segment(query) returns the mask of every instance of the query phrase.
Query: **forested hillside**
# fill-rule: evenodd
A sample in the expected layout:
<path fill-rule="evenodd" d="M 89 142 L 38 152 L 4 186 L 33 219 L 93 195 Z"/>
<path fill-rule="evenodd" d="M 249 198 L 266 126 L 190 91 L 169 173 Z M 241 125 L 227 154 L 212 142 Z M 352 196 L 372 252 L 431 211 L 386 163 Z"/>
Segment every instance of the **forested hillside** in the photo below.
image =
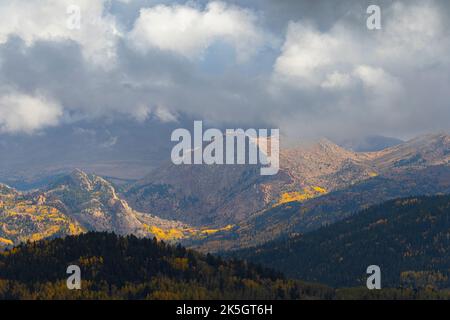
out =
<path fill-rule="evenodd" d="M 377 265 L 381 266 L 383 287 L 399 287 L 417 289 L 429 288 L 435 290 L 450 288 L 450 196 L 437 196 L 433 197 L 417 197 L 394 200 L 368 209 L 351 218 L 308 234 L 298 236 L 278 242 L 272 242 L 258 248 L 237 252 L 236 256 L 285 272 L 287 276 L 326 284 L 337 287 L 348 286 L 365 286 L 367 277 L 366 268 L 370 265 Z"/>
<path fill-rule="evenodd" d="M 150 239 L 139 239 L 133 236 L 121 237 L 106 233 L 88 233 L 82 235 L 25 244 L 0 254 L 0 299 L 172 299 L 328 299 L 333 297 L 333 290 L 325 286 L 308 284 L 298 281 L 286 280 L 280 273 L 241 261 L 234 260 L 226 261 L 211 255 L 203 255 L 179 246 L 173 246 Z M 66 268 L 73 264 L 80 266 L 82 273 L 82 289 L 71 291 L 67 289 L 66 282 L 67 277 Z"/>
<path fill-rule="evenodd" d="M 388 299 L 450 299 L 450 291 L 441 290 L 437 291 L 432 288 L 384 288 L 380 290 L 371 291 L 364 287 L 334 289 L 324 285 L 286 279 L 281 273 L 239 260 L 226 260 L 210 255 L 204 255 L 180 246 L 174 246 L 148 239 L 139 239 L 133 236 L 123 237 L 105 233 L 88 233 L 82 235 L 25 244 L 10 250 L 0 252 L 0 300 L 5 299 L 149 299 L 156 300 L 241 299 Z M 82 279 L 81 290 L 68 290 L 66 283 L 66 267 L 73 264 L 80 266 Z"/>

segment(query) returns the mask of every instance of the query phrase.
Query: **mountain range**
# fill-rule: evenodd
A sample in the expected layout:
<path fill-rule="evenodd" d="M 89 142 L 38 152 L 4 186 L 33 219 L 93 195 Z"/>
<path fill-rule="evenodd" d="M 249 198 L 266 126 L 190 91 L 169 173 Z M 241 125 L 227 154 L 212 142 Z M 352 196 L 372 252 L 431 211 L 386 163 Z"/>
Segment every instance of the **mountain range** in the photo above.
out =
<path fill-rule="evenodd" d="M 68 175 L 62 174 L 49 178 L 37 189 L 29 191 L 19 191 L 2 184 L 0 191 L 0 217 L 2 224 L 0 236 L 4 245 L 16 244 L 20 242 L 88 231 L 113 231 L 121 235 L 132 234 L 143 237 L 156 237 L 168 241 L 180 242 L 203 251 L 234 250 L 257 245 L 276 239 L 311 232 L 323 226 L 338 222 L 367 207 L 395 198 L 419 195 L 430 195 L 450 193 L 450 137 L 444 133 L 424 136 L 375 152 L 356 152 L 347 150 L 326 139 L 313 143 L 303 143 L 293 148 L 283 149 L 280 154 L 280 173 L 275 176 L 261 176 L 258 166 L 245 165 L 229 166 L 176 166 L 170 163 L 163 164 L 144 178 L 131 183 L 117 185 L 111 180 L 77 170 Z"/>
<path fill-rule="evenodd" d="M 182 221 L 194 225 L 212 224 L 215 228 L 232 225 L 232 231 L 215 233 L 204 239 L 188 243 L 202 250 L 211 251 L 236 249 L 261 243 L 293 233 L 309 232 L 324 225 L 336 222 L 366 207 L 392 199 L 412 195 L 430 195 L 450 192 L 450 137 L 444 133 L 423 136 L 377 152 L 355 152 L 344 149 L 326 139 L 292 148 L 282 150 L 280 154 L 280 172 L 274 177 L 260 176 L 256 166 L 175 166 L 170 163 L 127 188 L 124 193 L 131 206 L 143 211 L 157 212 L 160 217 Z"/>

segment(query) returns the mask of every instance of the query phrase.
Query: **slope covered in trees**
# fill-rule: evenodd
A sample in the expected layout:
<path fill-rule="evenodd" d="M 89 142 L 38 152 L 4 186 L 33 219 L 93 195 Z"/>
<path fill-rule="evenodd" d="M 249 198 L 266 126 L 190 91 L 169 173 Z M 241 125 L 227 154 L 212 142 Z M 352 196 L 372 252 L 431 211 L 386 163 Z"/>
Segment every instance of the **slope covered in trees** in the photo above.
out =
<path fill-rule="evenodd" d="M 154 240 L 137 238 L 133 236 L 122 237 L 106 233 L 88 233 L 82 235 L 30 243 L 0 253 L 0 300 L 5 299 L 162 299 L 166 300 L 229 299 L 450 299 L 450 291 L 441 291 L 419 288 L 389 288 L 378 291 L 370 291 L 363 287 L 355 288 L 333 289 L 328 286 L 287 279 L 279 272 L 240 260 L 226 260 L 210 255 L 205 255 L 177 246 L 173 246 Z M 66 267 L 73 264 L 80 266 L 82 279 L 81 290 L 68 290 L 66 283 Z"/>
<path fill-rule="evenodd" d="M 260 247 L 238 252 L 234 255 L 285 272 L 287 276 L 326 284 L 337 287 L 348 286 L 365 286 L 367 277 L 366 270 L 369 265 L 377 265 L 381 267 L 383 287 L 441 290 L 450 287 L 450 196 L 436 196 L 434 197 L 417 197 L 394 200 L 370 208 L 346 220 L 305 235 L 301 235 L 285 240 L 269 243 Z"/>
<path fill-rule="evenodd" d="M 21 245 L 13 249 L 0 253 L 0 299 L 132 299 L 304 299 L 319 298 L 324 299 L 333 297 L 333 290 L 325 286 L 308 284 L 298 281 L 286 280 L 280 273 L 238 260 L 225 261 L 211 255 L 205 255 L 177 246 L 173 246 L 150 239 L 139 239 L 133 236 L 122 237 L 106 233 L 89 233 L 62 239 L 47 240 Z M 66 282 L 67 277 L 66 268 L 73 263 L 81 268 L 82 289 L 71 291 L 67 289 Z"/>

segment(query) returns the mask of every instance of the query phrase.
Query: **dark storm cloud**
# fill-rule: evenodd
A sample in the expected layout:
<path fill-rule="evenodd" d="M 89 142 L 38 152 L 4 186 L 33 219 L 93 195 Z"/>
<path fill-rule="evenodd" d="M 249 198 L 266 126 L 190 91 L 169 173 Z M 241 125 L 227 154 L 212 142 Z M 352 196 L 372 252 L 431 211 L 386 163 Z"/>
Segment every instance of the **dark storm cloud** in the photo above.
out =
<path fill-rule="evenodd" d="M 27 33 L 17 34 L 11 30 L 8 41 L 0 42 L 0 92 L 12 91 L 14 95 L 26 95 L 34 97 L 39 93 L 56 101 L 63 111 L 63 115 L 53 114 L 62 124 L 82 118 L 128 118 L 132 121 L 142 121 L 148 117 L 160 117 L 162 121 L 174 121 L 178 114 L 186 114 L 219 125 L 271 125 L 292 137 L 337 136 L 343 137 L 358 134 L 382 134 L 406 137 L 427 131 L 448 130 L 450 70 L 447 54 L 449 47 L 448 25 L 450 6 L 447 1 L 302 1 L 272 0 L 228 1 L 224 8 L 209 10 L 207 0 L 187 5 L 179 0 L 177 4 L 193 10 L 180 13 L 174 9 L 174 1 L 114 1 L 104 4 L 105 14 L 114 17 L 119 34 L 109 39 L 110 33 L 98 34 L 99 42 L 106 38 L 102 47 L 87 34 L 75 37 L 61 30 L 62 38 L 47 38 L 42 34 L 31 43 L 25 41 Z M 183 37 L 169 32 L 160 38 L 157 33 L 148 39 L 145 33 L 133 32 L 137 25 L 144 28 L 148 21 L 139 17 L 143 8 L 151 9 L 158 4 L 166 4 L 164 11 L 150 11 L 153 19 L 160 18 L 161 23 L 177 24 L 181 14 L 203 23 L 200 27 L 188 25 Z M 366 7 L 375 3 L 382 7 L 383 31 L 366 30 Z M 238 35 L 220 30 L 220 23 L 243 20 Z M 98 59 L 110 45 L 114 48 L 114 58 Z M 0 103 L 0 125 L 12 120 L 1 115 L 4 107 Z M 55 124 L 52 118 L 41 127 Z M 110 19 L 102 22 L 109 26 Z M 215 18 L 209 20 L 207 12 Z"/>

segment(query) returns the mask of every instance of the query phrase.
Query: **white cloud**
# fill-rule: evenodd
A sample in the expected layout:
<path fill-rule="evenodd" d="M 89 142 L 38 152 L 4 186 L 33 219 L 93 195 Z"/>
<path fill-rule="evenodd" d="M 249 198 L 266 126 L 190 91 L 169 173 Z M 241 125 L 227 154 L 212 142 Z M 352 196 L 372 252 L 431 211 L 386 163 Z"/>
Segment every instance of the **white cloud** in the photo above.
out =
<path fill-rule="evenodd" d="M 376 68 L 366 65 L 360 65 L 355 68 L 353 75 L 361 80 L 366 87 L 373 90 L 383 90 L 384 93 L 395 92 L 398 90 L 401 85 L 399 84 L 398 80 L 386 72 L 381 68 Z"/>
<path fill-rule="evenodd" d="M 280 113 L 278 121 L 293 131 L 303 128 L 303 132 L 326 132 L 330 135 L 341 134 L 348 130 L 354 134 L 356 130 L 378 132 L 416 132 L 420 126 L 423 131 L 436 129 L 432 127 L 443 127 L 440 117 L 448 117 L 449 113 L 448 105 L 449 93 L 442 89 L 450 85 L 448 74 L 450 66 L 450 34 L 448 30 L 448 13 L 437 5 L 435 1 L 396 1 L 391 5 L 383 5 L 382 22 L 382 30 L 371 31 L 365 28 L 364 22 L 359 27 L 347 16 L 324 28 L 302 20 L 289 23 L 281 52 L 274 63 L 272 77 L 269 87 L 274 99 L 281 101 L 284 97 L 288 97 L 286 111 Z M 298 101 L 295 110 L 290 103 Z"/>
<path fill-rule="evenodd" d="M 332 135 L 347 130 L 381 132 L 393 128 L 393 136 L 398 132 L 434 130 L 435 126 L 448 127 L 448 117 L 450 54 L 449 11 L 442 10 L 437 1 L 397 0 L 382 6 L 382 30 L 370 31 L 365 28 L 364 10 L 354 1 L 345 1 L 337 7 L 342 9 L 332 14 L 320 14 L 316 8 L 329 6 L 318 2 L 311 6 L 308 0 L 298 0 L 306 11 L 294 10 L 287 15 L 280 15 L 277 10 L 265 10 L 266 6 L 238 0 L 231 4 L 192 0 L 180 5 L 178 1 L 78 0 L 0 1 L 0 87 L 12 87 L 42 102 L 49 99 L 36 97 L 32 92 L 46 92 L 64 107 L 64 115 L 74 121 L 85 118 L 96 119 L 126 116 L 143 122 L 149 118 L 167 122 L 181 120 L 184 115 L 219 122 L 237 123 L 241 125 L 267 123 L 300 134 Z M 57 122 L 37 123 L 35 130 L 32 125 L 15 125 L 2 108 L 1 125 L 3 131 L 34 131 Z M 66 9 L 69 4 L 79 5 L 82 13 L 81 30 L 68 30 Z M 70 52 L 74 46 L 63 44 L 64 39 L 79 43 L 84 59 L 80 60 L 78 51 Z M 235 65 L 226 60 L 233 48 L 242 64 Z M 272 47 L 272 34 L 279 34 L 281 41 Z M 25 46 L 19 41 L 5 41 L 15 35 L 25 40 Z M 203 56 L 208 58 L 206 63 L 194 63 Z M 97 68 L 98 65 L 115 67 L 111 69 Z M 282 5 L 289 10 L 290 4 Z"/>
<path fill-rule="evenodd" d="M 313 85 L 319 85 L 324 82 L 326 77 L 328 76 L 327 71 L 338 72 L 337 68 L 348 60 L 352 59 L 352 54 L 345 56 L 349 53 L 348 47 L 351 43 L 341 28 L 332 29 L 329 33 L 322 33 L 312 26 L 304 23 L 295 23 L 291 22 L 288 27 L 286 38 L 281 54 L 276 60 L 274 68 L 275 74 L 282 80 L 295 83 L 295 85 L 303 87 Z"/>
<path fill-rule="evenodd" d="M 161 105 L 159 105 L 153 108 L 145 104 L 140 103 L 133 109 L 131 110 L 131 114 L 134 119 L 139 122 L 143 122 L 148 119 L 152 116 L 156 119 L 163 123 L 174 122 L 178 122 L 178 116 L 176 113 Z"/>
<path fill-rule="evenodd" d="M 155 108 L 154 113 L 157 119 L 161 121 L 162 122 L 178 122 L 178 117 L 175 113 L 164 107 L 160 106 L 159 106 Z"/>
<path fill-rule="evenodd" d="M 151 108 L 144 104 L 138 104 L 135 109 L 132 110 L 132 115 L 136 121 L 141 122 L 143 122 L 148 119 L 148 118 L 151 113 Z"/>
<path fill-rule="evenodd" d="M 139 18 L 135 22 L 133 30 L 129 33 L 129 38 L 135 48 L 144 52 L 153 48 L 175 52 L 188 58 L 198 58 L 212 45 L 217 41 L 223 41 L 234 47 L 238 60 L 244 61 L 254 54 L 263 43 L 264 36 L 256 25 L 256 17 L 251 11 L 220 2 L 210 2 L 203 11 L 196 7 L 188 5 L 174 5 L 170 6 L 160 5 L 149 8 L 141 9 Z"/>
<path fill-rule="evenodd" d="M 346 88 L 355 77 L 363 80 L 367 84 L 372 81 L 392 80 L 394 73 L 404 69 L 411 70 L 434 64 L 449 64 L 448 50 L 450 46 L 450 35 L 444 24 L 444 18 L 430 0 L 419 4 L 412 4 L 408 5 L 397 2 L 383 11 L 383 29 L 378 31 L 370 31 L 357 28 L 344 20 L 338 21 L 328 30 L 322 31 L 310 24 L 303 22 L 291 22 L 288 27 L 284 43 L 281 52 L 274 65 L 274 78 L 277 82 L 291 85 L 295 87 L 315 87 L 320 86 L 325 89 L 336 88 Z M 372 66 L 371 70 L 360 66 Z"/>
<path fill-rule="evenodd" d="M 29 134 L 46 127 L 57 125 L 63 113 L 61 105 L 56 102 L 41 95 L 32 96 L 15 92 L 11 92 L 0 96 L 0 132 L 15 133 L 25 132 Z"/>
<path fill-rule="evenodd" d="M 43 0 L 39 1 L 19 0 L 0 1 L 0 19 L 1 23 L 0 34 L 0 44 L 5 43 L 10 36 L 18 36 L 24 40 L 29 47 L 39 40 L 53 41 L 70 40 L 77 42 L 81 46 L 84 56 L 90 61 L 105 67 L 110 67 L 116 52 L 116 43 L 120 34 L 116 25 L 115 19 L 112 15 L 104 14 L 104 6 L 105 0 Z M 81 19 L 80 29 L 69 29 L 67 22 L 73 15 L 66 10 L 71 6 L 79 6 Z"/>
<path fill-rule="evenodd" d="M 115 136 L 111 137 L 109 137 L 109 139 L 99 145 L 103 148 L 110 148 L 116 145 L 117 143 L 119 138 Z"/>
<path fill-rule="evenodd" d="M 352 79 L 351 75 L 345 73 L 341 73 L 336 71 L 327 75 L 325 80 L 322 84 L 321 82 L 321 87 L 327 89 L 342 89 L 347 87 L 351 85 Z"/>
<path fill-rule="evenodd" d="M 448 30 L 448 26 L 445 21 L 449 17 L 445 17 L 436 5 L 434 1 L 422 1 L 419 5 L 410 5 L 409 3 L 395 2 L 385 13 L 386 17 L 384 31 L 378 34 L 376 41 L 376 46 L 374 46 L 376 57 L 386 62 L 399 63 L 402 65 L 408 65 L 413 64 L 418 67 L 437 62 L 442 63 L 444 62 L 448 64 L 450 58 L 448 54 L 450 35 Z"/>

